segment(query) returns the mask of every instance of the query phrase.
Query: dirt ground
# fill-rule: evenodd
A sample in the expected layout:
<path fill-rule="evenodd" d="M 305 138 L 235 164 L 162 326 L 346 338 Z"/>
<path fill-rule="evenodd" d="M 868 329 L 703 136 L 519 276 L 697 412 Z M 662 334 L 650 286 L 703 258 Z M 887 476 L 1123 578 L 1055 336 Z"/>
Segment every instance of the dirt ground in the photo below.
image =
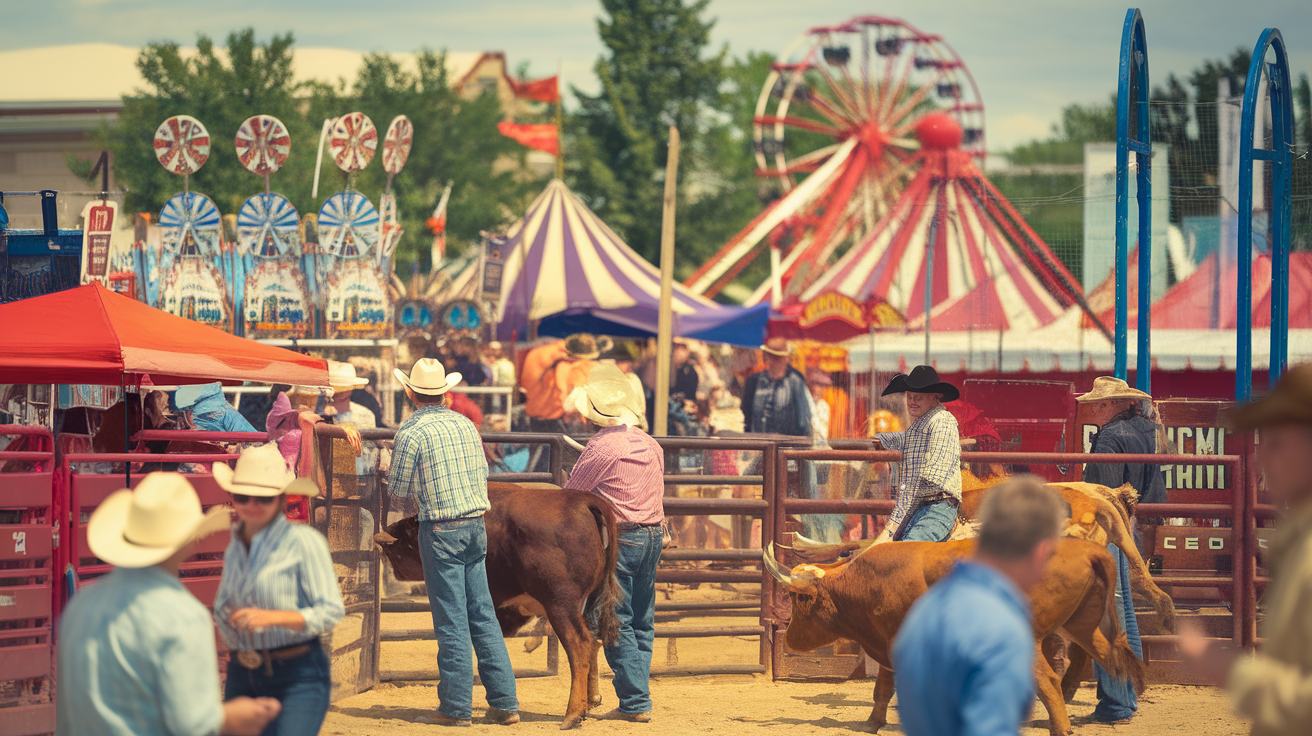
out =
<path fill-rule="evenodd" d="M 663 676 L 653 676 L 653 723 L 645 725 L 590 719 L 582 725 L 582 732 L 755 734 L 763 732 L 790 733 L 823 733 L 862 732 L 872 705 L 873 680 L 830 682 L 771 682 L 769 675 Z M 1192 736 L 1226 736 L 1247 733 L 1246 723 L 1233 714 L 1227 695 L 1213 688 L 1157 685 L 1143 695 L 1138 716 L 1129 723 L 1112 726 L 1088 721 L 1097 698 L 1092 685 L 1082 688 L 1069 710 L 1077 735 L 1154 736 L 1158 734 L 1188 734 Z M 425 723 L 437 706 L 436 683 L 383 683 L 374 690 L 334 703 L 320 733 L 347 736 L 433 734 L 435 726 Z M 759 649 L 757 637 L 679 638 L 672 653 L 668 639 L 656 640 L 653 672 L 674 667 L 758 663 Z M 568 664 L 561 651 L 559 675 L 521 678 L 517 682 L 523 721 L 515 731 L 555 732 L 562 720 L 569 689 Z M 385 642 L 382 648 L 382 671 L 435 669 L 435 641 Z M 658 626 L 750 625 L 756 622 L 754 612 L 735 615 L 684 617 L 668 614 L 658 615 Z M 511 639 L 507 644 L 516 670 L 545 669 L 547 661 L 547 645 L 528 653 L 525 639 Z M 432 625 L 427 613 L 384 614 L 383 628 L 417 629 Z M 601 715 L 616 706 L 609 671 L 602 659 L 603 705 L 593 712 Z M 1048 734 L 1045 709 L 1037 703 L 1025 736 Z M 895 698 L 889 724 L 881 733 L 900 733 Z M 481 687 L 474 687 L 475 716 L 486 707 Z M 501 728 L 475 723 L 473 731 L 504 733 Z"/>
<path fill-rule="evenodd" d="M 722 734 L 862 732 L 871 707 L 872 681 L 854 681 L 835 683 L 773 682 L 765 675 L 658 677 L 652 681 L 654 708 L 651 725 L 588 719 L 581 728 L 581 732 L 632 733 L 709 733 Z M 1145 694 L 1138 716 L 1127 724 L 1107 725 L 1087 721 L 1097 699 L 1092 685 L 1082 688 L 1069 708 L 1078 735 L 1153 736 L 1157 734 L 1188 734 L 1192 736 L 1228 736 L 1248 733 L 1244 722 L 1233 715 L 1225 695 L 1211 688 L 1158 685 Z M 435 683 L 399 685 L 385 684 L 372 691 L 343 700 L 331 708 L 321 733 L 348 736 L 431 734 L 436 727 L 422 723 L 437 705 Z M 513 727 L 516 731 L 555 732 L 559 728 L 568 691 L 568 679 L 563 673 L 557 677 L 520 679 L 518 685 L 523 723 Z M 1048 734 L 1046 713 L 1036 705 L 1036 718 L 1022 732 L 1027 736 Z M 895 700 L 884 734 L 900 734 Z M 594 712 L 605 713 L 615 702 L 607 680 L 602 682 L 607 701 Z M 504 733 L 505 728 L 476 723 L 471 732 Z M 485 707 L 480 689 L 475 690 L 476 716 Z"/>

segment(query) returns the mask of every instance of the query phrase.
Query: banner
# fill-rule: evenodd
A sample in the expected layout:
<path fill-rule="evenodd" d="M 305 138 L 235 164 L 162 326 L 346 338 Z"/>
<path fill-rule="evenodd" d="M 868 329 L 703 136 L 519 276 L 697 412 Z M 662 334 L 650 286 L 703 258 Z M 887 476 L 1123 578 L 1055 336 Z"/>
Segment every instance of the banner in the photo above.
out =
<path fill-rule="evenodd" d="M 556 124 L 518 124 L 510 122 L 500 122 L 497 127 L 501 133 L 527 147 L 546 152 L 555 155 L 559 154 L 559 142 Z"/>
<path fill-rule="evenodd" d="M 482 292 L 487 299 L 500 299 L 502 284 L 502 279 L 505 256 L 504 249 L 509 239 L 503 236 L 486 236 L 484 244 L 484 259 L 482 277 Z"/>
<path fill-rule="evenodd" d="M 510 80 L 515 96 L 539 102 L 552 103 L 559 101 L 559 94 L 558 77 L 552 77 L 535 80 Z"/>

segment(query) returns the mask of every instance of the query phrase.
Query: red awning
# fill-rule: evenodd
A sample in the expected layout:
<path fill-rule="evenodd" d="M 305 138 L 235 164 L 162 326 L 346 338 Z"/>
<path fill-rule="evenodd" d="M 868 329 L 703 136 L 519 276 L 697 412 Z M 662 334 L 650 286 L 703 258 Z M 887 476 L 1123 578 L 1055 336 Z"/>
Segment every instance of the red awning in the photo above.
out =
<path fill-rule="evenodd" d="M 118 385 L 122 382 L 136 383 L 148 375 L 155 385 L 247 380 L 271 383 L 328 386 L 326 361 L 233 335 L 154 308 L 94 284 L 0 306 L 0 383 L 33 383 Z"/>

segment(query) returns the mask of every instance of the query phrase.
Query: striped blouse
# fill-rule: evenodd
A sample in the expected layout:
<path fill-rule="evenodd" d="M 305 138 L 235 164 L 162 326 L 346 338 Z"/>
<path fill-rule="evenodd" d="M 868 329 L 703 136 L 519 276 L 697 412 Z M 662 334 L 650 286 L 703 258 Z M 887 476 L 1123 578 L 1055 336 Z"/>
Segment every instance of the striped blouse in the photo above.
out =
<path fill-rule="evenodd" d="M 345 614 L 342 598 L 326 539 L 309 525 L 289 522 L 281 513 L 269 525 L 255 534 L 248 549 L 239 536 L 240 523 L 233 526 L 232 539 L 225 552 L 223 574 L 214 602 L 215 621 L 225 641 L 231 649 L 242 650 L 274 649 L 310 640 L 330 631 Z M 235 611 L 249 607 L 267 610 L 293 610 L 301 613 L 307 623 L 304 632 L 276 626 L 260 631 L 238 631 L 231 626 L 228 619 Z"/>

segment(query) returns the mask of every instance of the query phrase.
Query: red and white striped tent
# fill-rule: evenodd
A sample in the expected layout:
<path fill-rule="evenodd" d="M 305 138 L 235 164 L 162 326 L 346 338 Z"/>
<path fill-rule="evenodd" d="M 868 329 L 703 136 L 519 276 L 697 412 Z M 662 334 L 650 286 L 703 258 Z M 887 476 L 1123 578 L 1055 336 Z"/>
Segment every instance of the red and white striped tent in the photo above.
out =
<path fill-rule="evenodd" d="M 924 330 L 927 307 L 930 331 L 1031 331 L 1053 324 L 1068 308 L 1085 305 L 1078 282 L 996 188 L 985 177 L 968 154 L 960 150 L 961 128 L 949 115 L 931 114 L 922 119 L 916 130 L 921 142 L 920 168 L 891 211 L 871 233 L 805 287 L 784 296 L 777 308 L 785 323 L 801 316 L 810 302 L 828 295 L 841 295 L 866 308 L 883 301 L 905 319 L 908 330 Z M 753 295 L 753 301 L 769 300 L 771 292 L 767 283 Z M 853 324 L 848 338 L 858 334 L 858 326 Z"/>

